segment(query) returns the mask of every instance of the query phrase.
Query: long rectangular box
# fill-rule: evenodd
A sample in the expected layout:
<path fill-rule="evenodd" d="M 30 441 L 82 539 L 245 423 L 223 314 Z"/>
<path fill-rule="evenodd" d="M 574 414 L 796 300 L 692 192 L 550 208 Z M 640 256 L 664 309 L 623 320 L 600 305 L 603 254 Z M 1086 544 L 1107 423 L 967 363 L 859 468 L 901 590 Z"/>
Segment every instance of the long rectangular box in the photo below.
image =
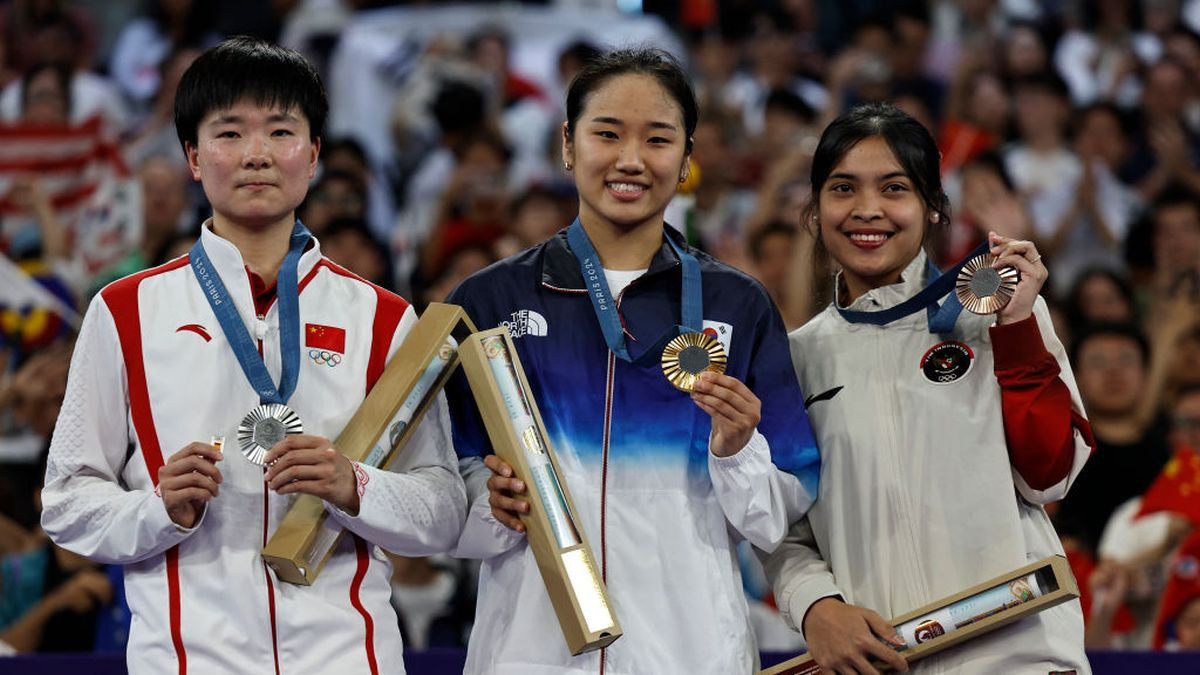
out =
<path fill-rule="evenodd" d="M 474 327 L 463 310 L 455 305 L 432 303 L 415 324 L 366 397 L 334 443 L 335 447 L 350 460 L 385 469 L 393 462 L 458 363 L 456 332 L 461 339 L 474 332 Z M 325 511 L 323 500 L 313 495 L 300 495 L 263 549 L 263 558 L 282 580 L 301 585 L 312 585 L 345 531 Z"/>
<path fill-rule="evenodd" d="M 622 632 L 600 577 L 573 503 L 565 484 L 546 430 L 508 330 L 502 327 L 474 334 L 463 342 L 460 351 L 462 363 L 494 450 L 526 484 L 530 513 L 521 515 L 529 542 L 570 651 L 575 655 L 610 645 Z"/>
<path fill-rule="evenodd" d="M 1065 557 L 1056 554 L 894 618 L 891 623 L 910 646 L 899 652 L 910 664 L 967 640 L 1007 625 L 1025 617 L 1079 597 L 1079 589 Z M 824 671 L 806 654 L 761 671 L 758 675 L 815 675 Z"/>

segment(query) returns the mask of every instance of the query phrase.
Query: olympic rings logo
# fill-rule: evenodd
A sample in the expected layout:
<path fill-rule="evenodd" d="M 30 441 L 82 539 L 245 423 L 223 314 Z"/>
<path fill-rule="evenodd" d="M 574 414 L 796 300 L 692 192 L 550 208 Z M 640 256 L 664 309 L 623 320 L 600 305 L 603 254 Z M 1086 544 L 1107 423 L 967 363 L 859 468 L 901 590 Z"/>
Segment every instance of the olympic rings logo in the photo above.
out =
<path fill-rule="evenodd" d="M 309 357 L 318 365 L 327 365 L 330 367 L 336 367 L 342 360 L 342 355 L 337 353 L 324 350 L 309 349 Z"/>

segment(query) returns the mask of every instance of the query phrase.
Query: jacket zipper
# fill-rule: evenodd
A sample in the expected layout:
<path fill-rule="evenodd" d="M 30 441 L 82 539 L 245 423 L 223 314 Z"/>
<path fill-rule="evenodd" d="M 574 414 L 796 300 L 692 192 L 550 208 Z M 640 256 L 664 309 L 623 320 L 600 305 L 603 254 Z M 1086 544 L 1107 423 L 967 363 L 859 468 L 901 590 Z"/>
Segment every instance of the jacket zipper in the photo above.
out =
<path fill-rule="evenodd" d="M 606 514 L 606 503 L 608 464 L 611 433 L 614 383 L 615 379 L 615 355 L 608 349 L 608 359 L 606 383 L 605 408 L 602 442 L 602 465 L 600 515 L 601 531 L 600 535 L 601 545 L 601 571 L 602 583 L 607 584 Z M 600 675 L 604 675 L 606 658 L 606 648 L 602 648 L 600 652 Z"/>
<path fill-rule="evenodd" d="M 269 568 L 264 561 L 259 561 L 262 566 L 267 587 L 267 594 L 273 657 L 275 675 L 280 675 L 275 599 L 273 584 Z M 266 546 L 268 538 L 269 512 L 269 487 L 265 478 L 266 469 L 264 466 L 263 497 L 262 546 Z M 263 345 L 263 341 L 260 336 L 257 341 L 259 354 L 265 361 Z M 265 321 L 265 315 L 257 314 L 257 321 Z"/>

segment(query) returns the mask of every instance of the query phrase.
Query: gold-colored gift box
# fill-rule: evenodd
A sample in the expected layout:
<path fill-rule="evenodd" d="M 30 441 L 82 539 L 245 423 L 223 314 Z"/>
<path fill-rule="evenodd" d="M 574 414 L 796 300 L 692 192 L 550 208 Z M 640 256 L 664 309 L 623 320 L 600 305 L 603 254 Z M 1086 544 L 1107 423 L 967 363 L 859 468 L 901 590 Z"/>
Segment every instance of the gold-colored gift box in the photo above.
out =
<path fill-rule="evenodd" d="M 464 337 L 474 331 L 474 326 L 461 307 L 433 302 L 424 312 L 387 365 L 376 383 L 334 443 L 335 447 L 350 460 L 385 469 L 393 462 L 453 371 L 458 361 L 455 336 Z M 311 586 L 344 533 L 343 529 L 328 514 L 321 499 L 312 495 L 300 495 L 263 549 L 262 557 L 283 581 Z"/>
<path fill-rule="evenodd" d="M 529 542 L 570 651 L 575 655 L 607 646 L 623 634 L 608 598 L 567 488 L 560 478 L 562 474 L 511 338 L 504 327 L 474 334 L 460 345 L 460 358 L 494 450 L 526 485 L 530 512 L 521 516 Z"/>
<path fill-rule="evenodd" d="M 1040 596 L 992 612 L 968 624 L 921 641 L 917 645 L 898 652 L 910 664 L 967 640 L 997 629 L 1036 613 L 1079 597 L 1079 589 L 1065 556 L 1055 555 L 1027 565 L 895 618 L 890 623 L 898 628 L 915 620 L 939 613 L 957 603 L 982 594 L 1001 585 L 1011 584 L 1034 573 L 1042 588 Z M 824 671 L 806 654 L 760 671 L 759 675 L 816 675 Z M 919 631 L 928 623 L 923 621 L 917 625 Z M 878 668 L 885 669 L 882 663 L 873 663 Z M 926 631 L 927 636 L 937 634 Z"/>

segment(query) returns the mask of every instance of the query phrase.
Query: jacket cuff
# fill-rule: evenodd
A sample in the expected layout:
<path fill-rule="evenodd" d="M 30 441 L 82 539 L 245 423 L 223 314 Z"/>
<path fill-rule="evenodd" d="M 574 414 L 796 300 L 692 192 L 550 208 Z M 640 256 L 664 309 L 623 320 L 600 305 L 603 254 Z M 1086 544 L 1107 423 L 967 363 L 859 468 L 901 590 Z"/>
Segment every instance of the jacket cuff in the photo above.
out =
<path fill-rule="evenodd" d="M 1032 316 L 1012 324 L 990 326 L 989 333 L 993 345 L 994 363 L 994 370 L 998 372 L 1016 368 L 1036 366 L 1042 363 L 1050 355 L 1042 338 L 1036 317 Z"/>
<path fill-rule="evenodd" d="M 828 575 L 821 575 L 814 578 L 800 580 L 786 587 L 777 599 L 777 603 L 781 614 L 786 623 L 803 636 L 803 622 L 808 612 L 817 601 L 829 597 L 844 598 L 843 592 L 833 583 L 832 577 Z"/>
<path fill-rule="evenodd" d="M 338 506 L 322 499 L 325 510 L 345 527 L 352 523 L 362 522 L 364 514 L 368 509 L 373 507 L 373 503 L 369 496 L 373 491 L 370 484 L 377 479 L 383 470 L 363 464 L 359 462 L 351 461 L 355 482 L 355 486 L 359 499 L 359 506 L 357 515 L 352 515 Z"/>
<path fill-rule="evenodd" d="M 723 471 L 729 471 L 737 469 L 745 465 L 771 463 L 770 447 L 768 441 L 756 428 L 746 445 L 736 453 L 727 457 L 721 457 L 714 455 L 711 451 L 708 453 L 710 470 Z"/>

